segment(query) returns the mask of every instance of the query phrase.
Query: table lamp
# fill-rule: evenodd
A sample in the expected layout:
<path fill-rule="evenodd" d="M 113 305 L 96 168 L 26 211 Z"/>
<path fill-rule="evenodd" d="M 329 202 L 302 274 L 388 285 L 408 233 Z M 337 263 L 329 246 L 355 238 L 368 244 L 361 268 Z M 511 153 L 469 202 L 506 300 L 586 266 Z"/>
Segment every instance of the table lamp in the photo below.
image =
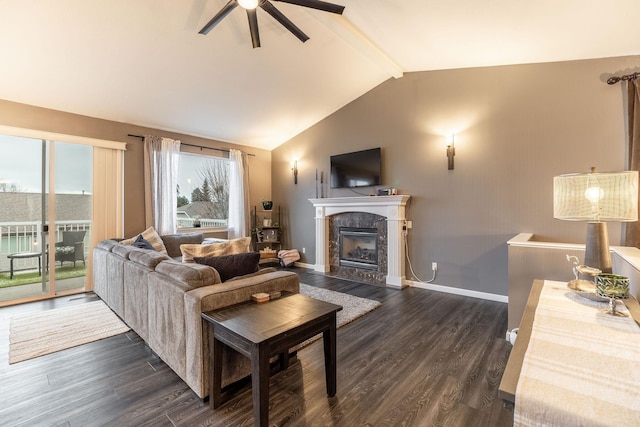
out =
<path fill-rule="evenodd" d="M 588 221 L 584 264 L 598 269 L 605 273 L 612 273 L 612 264 L 609 246 L 606 221 L 614 221 L 629 222 L 638 220 L 638 171 L 629 171 L 605 173 L 597 173 L 593 167 L 590 173 L 561 175 L 554 177 L 554 218 L 563 220 Z"/>

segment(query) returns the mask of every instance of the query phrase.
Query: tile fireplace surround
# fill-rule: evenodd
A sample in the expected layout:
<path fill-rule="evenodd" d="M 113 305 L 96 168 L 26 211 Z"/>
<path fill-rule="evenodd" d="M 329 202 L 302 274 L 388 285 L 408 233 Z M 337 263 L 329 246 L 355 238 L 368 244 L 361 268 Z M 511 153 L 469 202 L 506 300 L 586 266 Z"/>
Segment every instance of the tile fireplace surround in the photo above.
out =
<path fill-rule="evenodd" d="M 395 196 L 376 196 L 329 198 L 309 199 L 315 209 L 316 262 L 314 266 L 315 271 L 326 273 L 331 271 L 330 245 L 329 238 L 331 216 L 343 213 L 355 212 L 376 214 L 386 218 L 387 228 L 387 267 L 386 286 L 397 288 L 406 287 L 405 278 L 405 248 L 402 234 L 405 217 L 406 206 L 410 198 L 410 195 L 397 195 Z"/>

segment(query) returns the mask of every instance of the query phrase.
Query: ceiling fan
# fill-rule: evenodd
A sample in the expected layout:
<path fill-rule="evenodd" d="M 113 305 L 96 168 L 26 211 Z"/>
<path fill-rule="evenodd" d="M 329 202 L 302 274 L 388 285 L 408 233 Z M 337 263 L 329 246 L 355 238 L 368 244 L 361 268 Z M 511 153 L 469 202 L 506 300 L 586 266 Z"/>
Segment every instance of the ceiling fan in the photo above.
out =
<path fill-rule="evenodd" d="M 198 33 L 205 35 L 227 16 L 231 12 L 239 5 L 246 10 L 251 34 L 253 48 L 260 47 L 260 39 L 256 12 L 257 6 L 261 8 L 274 18 L 300 40 L 304 43 L 310 38 L 283 14 L 268 0 L 230 0 Z M 272 0 L 296 5 L 337 14 L 342 14 L 344 10 L 344 6 L 318 0 Z"/>

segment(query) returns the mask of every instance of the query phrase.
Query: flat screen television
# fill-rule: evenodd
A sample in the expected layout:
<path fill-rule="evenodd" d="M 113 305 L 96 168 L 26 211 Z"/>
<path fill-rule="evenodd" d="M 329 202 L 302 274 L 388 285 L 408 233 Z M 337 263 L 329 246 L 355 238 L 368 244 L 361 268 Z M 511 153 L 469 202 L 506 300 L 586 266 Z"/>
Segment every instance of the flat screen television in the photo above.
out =
<path fill-rule="evenodd" d="M 331 188 L 348 188 L 363 187 L 381 185 L 381 148 L 375 148 L 366 150 L 330 156 L 330 163 L 331 167 L 330 174 L 330 182 Z"/>

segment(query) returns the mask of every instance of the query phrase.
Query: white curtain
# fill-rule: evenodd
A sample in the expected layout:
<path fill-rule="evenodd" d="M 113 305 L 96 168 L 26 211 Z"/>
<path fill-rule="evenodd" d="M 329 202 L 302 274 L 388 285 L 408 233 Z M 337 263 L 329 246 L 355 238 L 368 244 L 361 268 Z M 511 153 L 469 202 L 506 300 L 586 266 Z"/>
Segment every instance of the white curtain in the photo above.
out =
<path fill-rule="evenodd" d="M 250 236 L 250 216 L 249 193 L 249 177 L 248 158 L 247 154 L 239 150 L 231 149 L 230 153 L 229 204 L 228 235 L 229 239 L 244 237 Z"/>
<path fill-rule="evenodd" d="M 179 163 L 180 141 L 162 137 L 145 135 L 144 142 L 145 205 L 146 227 L 153 226 L 160 235 L 172 234 L 176 232 L 178 169 Z"/>

